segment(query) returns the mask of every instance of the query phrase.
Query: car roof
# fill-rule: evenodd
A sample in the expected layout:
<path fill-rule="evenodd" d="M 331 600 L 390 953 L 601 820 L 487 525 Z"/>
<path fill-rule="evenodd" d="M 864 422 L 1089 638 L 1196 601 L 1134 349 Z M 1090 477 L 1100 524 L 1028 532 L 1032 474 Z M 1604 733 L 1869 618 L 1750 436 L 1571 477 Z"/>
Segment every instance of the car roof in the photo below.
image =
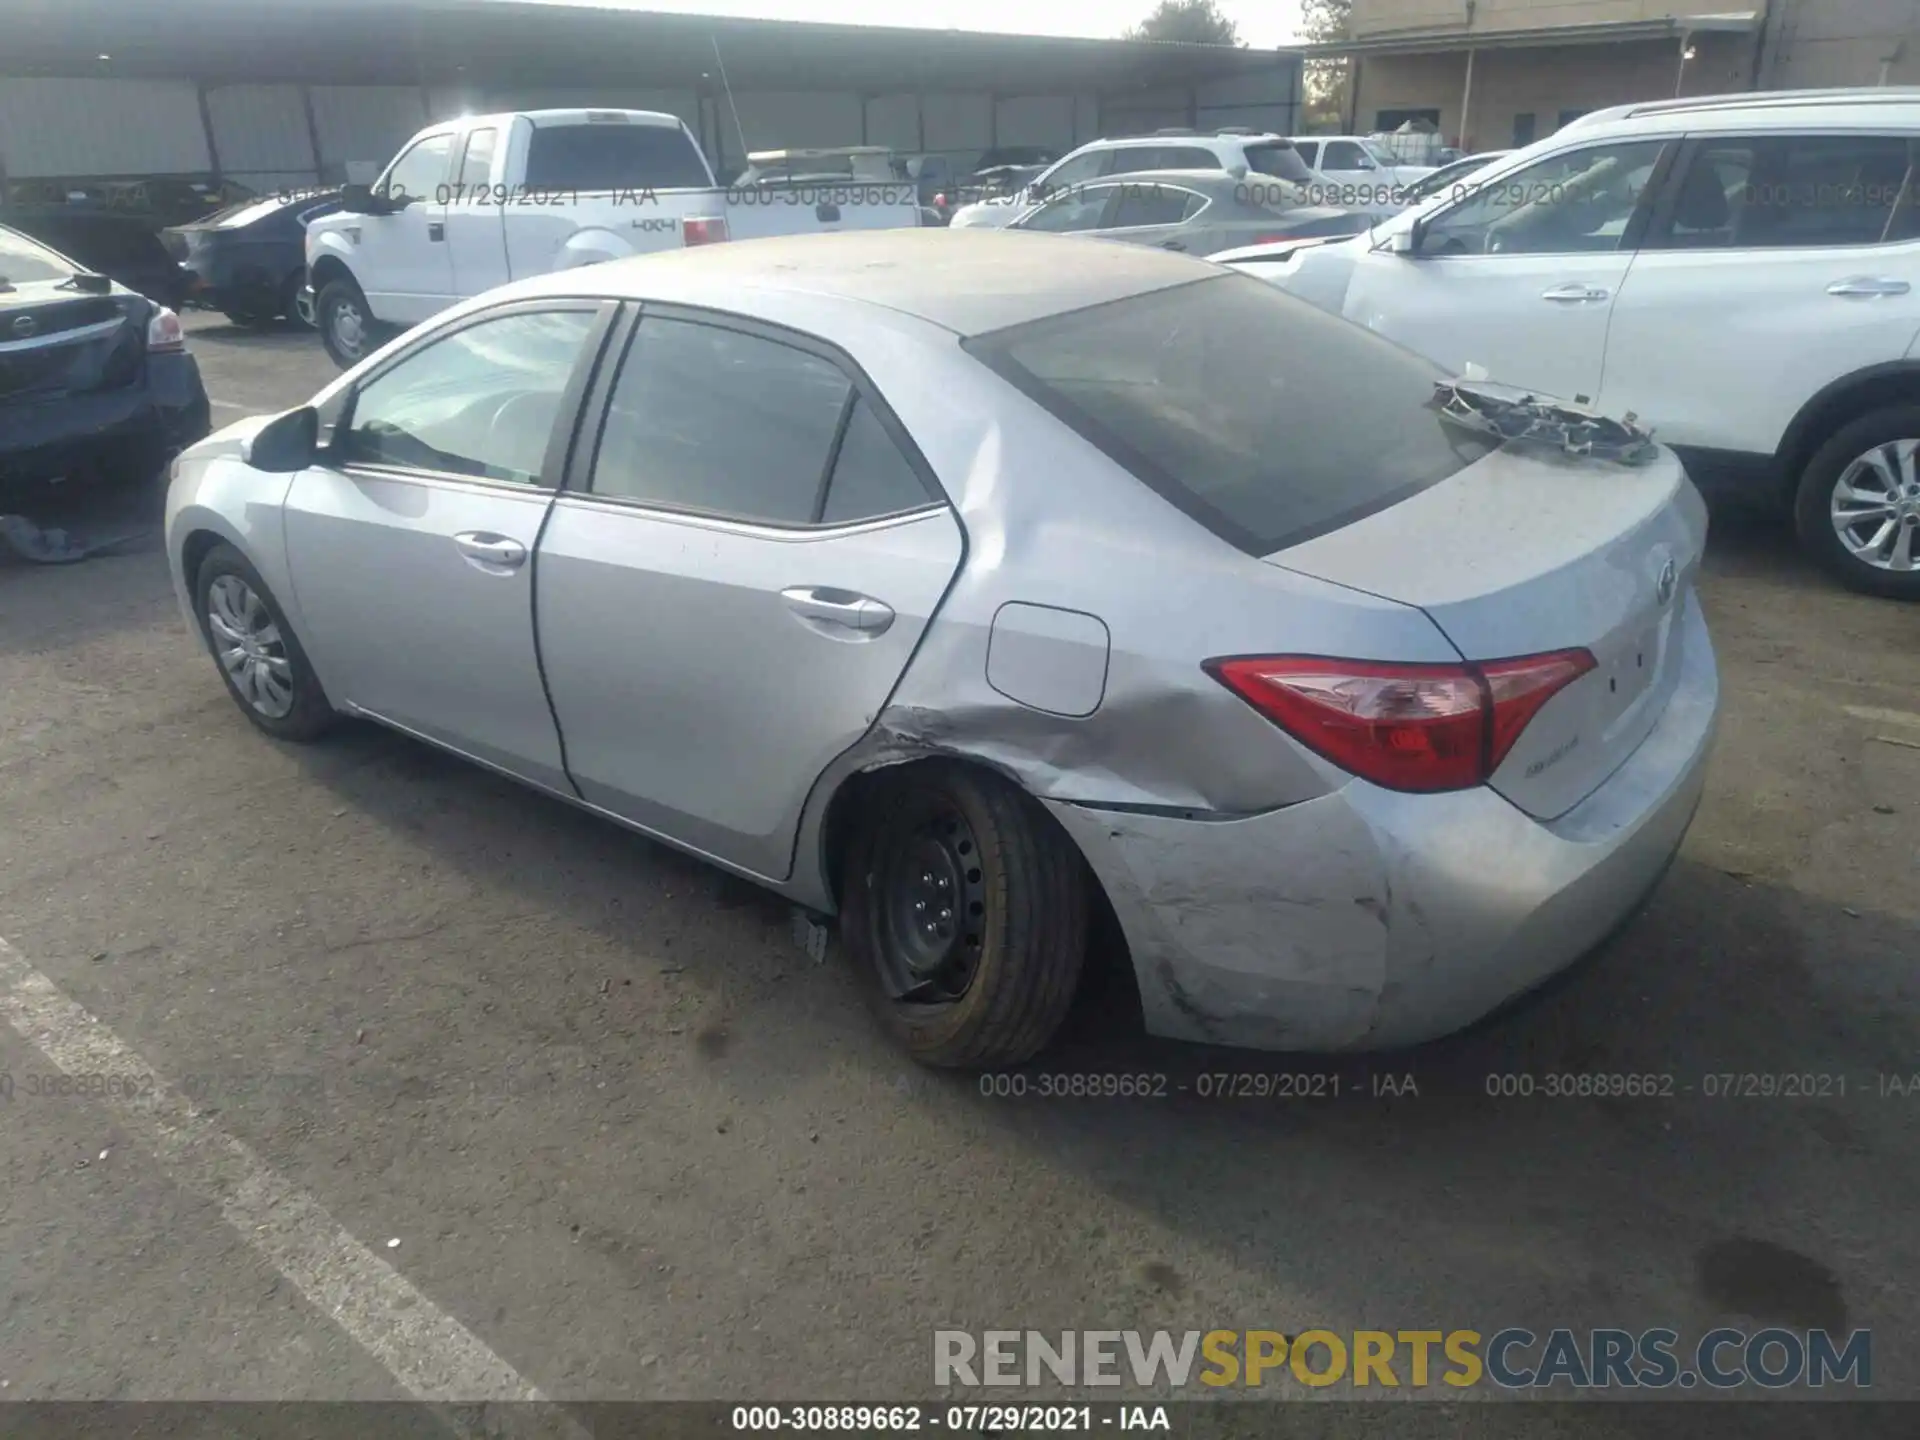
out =
<path fill-rule="evenodd" d="M 886 308 L 966 337 L 1202 279 L 1220 273 L 1200 261 L 1152 247 L 1099 244 L 1071 236 L 931 226 L 776 237 L 678 249 L 542 276 L 491 294 L 494 299 L 552 293 L 580 294 L 584 286 L 608 297 L 713 306 L 749 318 L 759 313 L 756 295 L 805 295 Z"/>
<path fill-rule="evenodd" d="M 1081 182 L 1072 188 L 1076 191 L 1133 184 L 1151 183 L 1208 192 L 1230 192 L 1240 185 L 1261 183 L 1282 184 L 1290 183 L 1275 177 L 1236 177 L 1223 169 L 1160 169 L 1107 175 Z"/>
<path fill-rule="evenodd" d="M 1615 106 L 1576 118 L 1556 133 L 1663 134 L 1683 129 L 1689 132 L 1712 133 L 1800 128 L 1812 123 L 1823 129 L 1848 126 L 1920 128 L 1920 87 L 1873 88 L 1760 92 L 1699 96 Z"/>

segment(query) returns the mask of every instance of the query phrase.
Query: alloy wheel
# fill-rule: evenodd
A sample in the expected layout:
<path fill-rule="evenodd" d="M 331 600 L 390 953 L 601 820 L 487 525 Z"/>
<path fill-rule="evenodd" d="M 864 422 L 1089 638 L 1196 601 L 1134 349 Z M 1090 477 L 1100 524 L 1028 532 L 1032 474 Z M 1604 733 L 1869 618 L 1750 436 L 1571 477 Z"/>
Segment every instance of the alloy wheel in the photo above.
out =
<path fill-rule="evenodd" d="M 1852 558 L 1883 572 L 1910 572 L 1920 563 L 1920 446 L 1920 438 L 1907 438 L 1880 443 L 1848 464 L 1835 483 L 1830 500 L 1830 517 L 1837 538 Z"/>
<path fill-rule="evenodd" d="M 293 708 L 295 698 L 291 663 L 284 637 L 260 596 L 239 575 L 217 575 L 207 590 L 207 620 L 215 655 L 242 701 L 268 719 L 284 719 Z"/>

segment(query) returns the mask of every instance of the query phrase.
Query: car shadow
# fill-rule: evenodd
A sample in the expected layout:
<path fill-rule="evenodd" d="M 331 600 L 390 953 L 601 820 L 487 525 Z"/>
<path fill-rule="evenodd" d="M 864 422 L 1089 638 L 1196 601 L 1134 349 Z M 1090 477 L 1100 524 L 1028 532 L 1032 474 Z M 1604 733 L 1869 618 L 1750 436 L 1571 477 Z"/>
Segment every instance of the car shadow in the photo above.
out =
<path fill-rule="evenodd" d="M 674 948 L 678 979 L 724 999 L 727 1019 L 685 1043 L 749 1097 L 797 1085 L 822 1065 L 853 1072 L 937 1136 L 980 1127 L 1114 1198 L 1142 1223 L 1304 1294 L 1353 1295 L 1357 1270 L 1384 1317 L 1431 1316 L 1434 1324 L 1668 1325 L 1693 1334 L 1727 1319 L 1840 1329 L 1914 1316 L 1879 1278 L 1920 1269 L 1920 1245 L 1905 1220 L 1919 1178 L 1912 1103 L 1877 1091 L 1885 1076 L 1920 1071 L 1920 1031 L 1910 966 L 1920 935 L 1902 916 L 1848 910 L 1683 857 L 1630 925 L 1560 981 L 1456 1037 L 1398 1053 L 1328 1058 L 1270 1055 L 1165 1042 L 1145 1035 L 1116 935 L 1097 925 L 1088 981 L 1057 1043 L 1014 1078 L 920 1072 L 877 1039 L 844 974 L 826 977 L 790 946 L 785 902 L 687 857 L 394 734 L 354 725 L 299 759 L 317 781 L 519 909 L 566 914 L 648 968 L 675 913 L 624 902 L 644 883 L 695 898 L 712 944 Z M 1150 1250 L 1135 1256 L 1139 1284 L 1177 1297 L 1199 1283 Z M 1311 1316 L 1239 1317 L 1247 1323 L 1333 1323 Z M 1435 1311 L 1437 1275 L 1451 1288 L 1445 1317 Z M 1121 1075 L 1149 1094 L 1116 1093 Z"/>

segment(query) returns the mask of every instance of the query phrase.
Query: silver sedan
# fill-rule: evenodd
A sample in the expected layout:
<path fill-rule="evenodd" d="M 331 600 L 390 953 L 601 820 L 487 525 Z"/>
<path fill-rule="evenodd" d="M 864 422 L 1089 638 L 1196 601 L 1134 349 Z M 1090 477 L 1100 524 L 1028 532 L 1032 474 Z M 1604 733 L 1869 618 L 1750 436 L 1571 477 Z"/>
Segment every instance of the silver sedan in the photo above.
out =
<path fill-rule="evenodd" d="M 1696 491 L 1664 448 L 1608 461 L 1490 433 L 1418 357 L 1247 277 L 1155 249 L 988 231 L 910 230 L 735 243 L 540 277 L 475 298 L 396 341 L 293 411 L 232 426 L 181 457 L 170 490 L 165 541 L 180 602 L 245 717 L 278 740 L 313 740 L 343 713 L 379 721 L 762 883 L 837 927 L 883 1021 L 918 1060 L 976 1068 L 1019 1063 L 1043 1049 L 1075 995 L 1097 906 L 1117 917 L 1152 1031 L 1193 1040 L 1312 1051 L 1400 1045 L 1460 1027 L 1568 965 L 1632 914 L 1677 849 L 1699 798 L 1719 700 L 1715 660 L 1694 588 L 1706 523 Z"/>

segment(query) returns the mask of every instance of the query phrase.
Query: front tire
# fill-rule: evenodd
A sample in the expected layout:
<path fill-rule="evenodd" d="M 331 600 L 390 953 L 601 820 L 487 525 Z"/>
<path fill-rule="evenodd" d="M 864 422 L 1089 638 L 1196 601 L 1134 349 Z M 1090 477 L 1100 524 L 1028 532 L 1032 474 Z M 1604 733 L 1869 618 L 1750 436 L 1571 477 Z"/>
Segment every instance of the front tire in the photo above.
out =
<path fill-rule="evenodd" d="M 881 1022 L 914 1059 L 929 1066 L 983 1069 L 1021 1065 L 1047 1046 L 1069 1011 L 1082 971 L 1087 941 L 1088 897 L 1086 874 L 1078 851 L 1031 797 L 995 775 L 940 761 L 904 771 L 870 795 L 855 832 L 845 871 L 841 934 Z"/>
<path fill-rule="evenodd" d="M 1903 405 L 1874 411 L 1842 427 L 1815 453 L 1803 473 L 1795 501 L 1796 530 L 1803 548 L 1849 588 L 1882 598 L 1920 600 L 1920 405 Z"/>
<path fill-rule="evenodd" d="M 315 321 L 328 354 L 340 369 L 350 369 L 379 347 L 378 328 L 360 288 L 351 279 L 339 278 L 327 282 L 318 293 L 315 303 Z"/>
<path fill-rule="evenodd" d="M 230 694 L 245 716 L 260 730 L 277 739 L 298 742 L 315 740 L 335 723 L 338 718 L 293 630 L 259 573 L 236 549 L 221 542 L 203 557 L 194 581 L 195 606 L 202 633 Z"/>

